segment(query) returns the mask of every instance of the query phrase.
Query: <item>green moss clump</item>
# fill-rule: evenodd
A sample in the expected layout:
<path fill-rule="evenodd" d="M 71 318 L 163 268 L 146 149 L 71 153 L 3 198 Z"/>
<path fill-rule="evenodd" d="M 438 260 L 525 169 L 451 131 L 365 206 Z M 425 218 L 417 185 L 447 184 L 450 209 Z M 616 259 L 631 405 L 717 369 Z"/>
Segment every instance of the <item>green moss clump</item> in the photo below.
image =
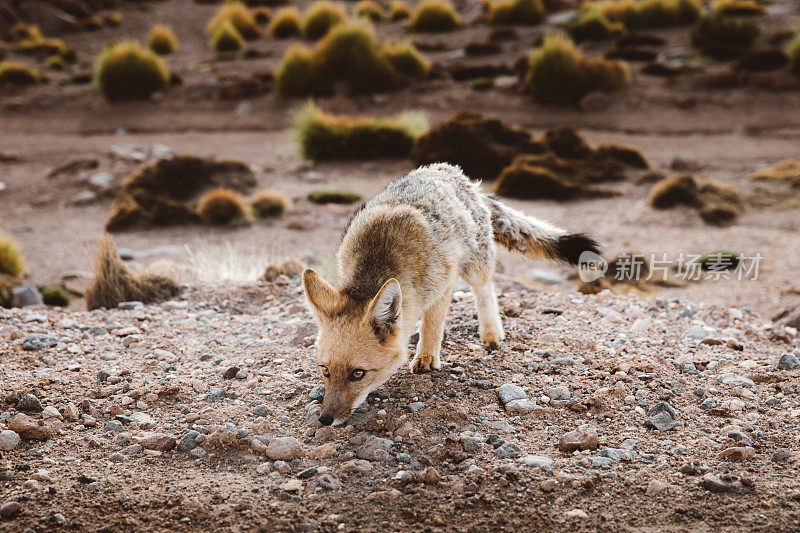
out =
<path fill-rule="evenodd" d="M 323 204 L 331 203 L 340 204 L 351 204 L 356 203 L 362 200 L 362 196 L 358 193 L 353 191 L 320 189 L 316 189 L 309 192 L 307 196 L 308 200 L 314 203 Z"/>
<path fill-rule="evenodd" d="M 69 306 L 71 299 L 67 290 L 62 286 L 50 286 L 44 288 L 41 293 L 42 294 L 43 302 L 47 305 L 52 306 L 65 307 Z"/>

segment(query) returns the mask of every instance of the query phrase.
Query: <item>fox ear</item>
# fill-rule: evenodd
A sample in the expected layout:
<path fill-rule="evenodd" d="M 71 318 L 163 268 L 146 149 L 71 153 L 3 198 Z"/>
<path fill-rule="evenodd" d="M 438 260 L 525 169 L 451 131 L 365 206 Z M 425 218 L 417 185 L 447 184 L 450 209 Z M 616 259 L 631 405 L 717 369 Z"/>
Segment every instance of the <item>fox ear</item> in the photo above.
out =
<path fill-rule="evenodd" d="M 387 280 L 370 303 L 368 310 L 367 317 L 371 324 L 375 333 L 381 341 L 385 340 L 388 336 L 392 334 L 396 328 L 396 324 L 400 314 L 402 305 L 402 295 L 399 282 L 396 279 L 392 278 Z"/>
<path fill-rule="evenodd" d="M 337 291 L 331 284 L 326 281 L 313 269 L 307 268 L 303 273 L 302 278 L 306 297 L 310 305 L 319 318 L 331 315 L 335 306 L 337 299 Z"/>

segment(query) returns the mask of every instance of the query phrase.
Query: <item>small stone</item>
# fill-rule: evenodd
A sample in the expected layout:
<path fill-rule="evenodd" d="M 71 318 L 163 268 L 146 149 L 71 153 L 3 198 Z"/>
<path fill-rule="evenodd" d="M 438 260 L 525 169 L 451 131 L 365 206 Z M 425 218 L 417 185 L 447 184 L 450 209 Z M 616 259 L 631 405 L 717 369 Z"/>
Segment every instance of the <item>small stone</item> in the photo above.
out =
<path fill-rule="evenodd" d="M 751 481 L 730 475 L 717 476 L 713 474 L 709 473 L 704 475 L 700 483 L 703 488 L 712 492 L 721 493 L 739 493 L 746 494 L 754 491 L 754 486 Z"/>
<path fill-rule="evenodd" d="M 598 434 L 596 429 L 592 426 L 588 424 L 584 424 L 574 430 L 564 434 L 559 441 L 559 450 L 569 452 L 576 450 L 592 450 L 598 448 Z"/>
<path fill-rule="evenodd" d="M 0 451 L 10 451 L 15 449 L 19 445 L 21 441 L 21 437 L 15 431 L 7 430 L 3 430 L 0 434 Z"/>
<path fill-rule="evenodd" d="M 381 458 L 385 459 L 393 443 L 391 440 L 379 437 L 375 437 L 368 440 L 360 447 L 356 451 L 357 458 L 373 461 Z"/>
<path fill-rule="evenodd" d="M 122 462 L 125 460 L 125 456 L 121 453 L 117 452 L 110 455 L 109 456 L 109 460 L 113 462 Z"/>
<path fill-rule="evenodd" d="M 264 417 L 271 413 L 271 411 L 267 405 L 265 404 L 261 404 L 253 408 L 253 414 L 258 417 Z"/>
<path fill-rule="evenodd" d="M 226 379 L 234 379 L 239 371 L 240 371 L 240 367 L 239 367 L 235 365 L 228 367 L 223 373 L 223 378 Z"/>
<path fill-rule="evenodd" d="M 792 370 L 800 368 L 800 361 L 794 354 L 788 353 L 784 353 L 780 358 L 776 366 L 778 370 Z"/>
<path fill-rule="evenodd" d="M 723 386 L 739 386 L 748 388 L 752 388 L 756 385 L 754 383 L 751 379 L 735 374 L 730 373 L 718 376 Z"/>
<path fill-rule="evenodd" d="M 674 488 L 673 486 L 663 481 L 654 479 L 649 482 L 646 492 L 650 495 L 654 495 L 662 493 Z"/>
<path fill-rule="evenodd" d="M 783 463 L 789 461 L 792 457 L 792 453 L 790 450 L 783 448 L 779 448 L 773 452 L 771 457 L 771 461 L 777 463 Z"/>
<path fill-rule="evenodd" d="M 34 334 L 24 338 L 22 348 L 26 351 L 39 351 L 48 348 L 54 347 L 58 344 L 58 340 L 54 337 L 41 334 Z"/>
<path fill-rule="evenodd" d="M 227 392 L 225 388 L 218 388 L 212 390 L 205 396 L 204 401 L 208 403 L 213 403 L 221 401 L 225 398 Z"/>
<path fill-rule="evenodd" d="M 416 401 L 418 402 L 413 402 L 408 405 L 408 410 L 413 413 L 417 412 L 424 408 L 424 403 L 422 402 Z"/>
<path fill-rule="evenodd" d="M 336 453 L 336 444 L 333 442 L 329 442 L 318 446 L 312 449 L 309 453 L 309 458 L 314 459 L 320 459 L 332 456 Z"/>
<path fill-rule="evenodd" d="M 536 404 L 528 399 L 515 399 L 517 400 L 512 400 L 505 404 L 505 409 L 509 414 L 524 415 L 529 413 L 536 408 Z"/>
<path fill-rule="evenodd" d="M 200 435 L 199 431 L 191 430 L 184 434 L 181 438 L 177 446 L 179 451 L 184 452 L 188 452 L 195 448 L 198 445 L 197 440 Z"/>
<path fill-rule="evenodd" d="M 139 443 L 145 450 L 149 450 L 161 452 L 166 452 L 176 447 L 177 441 L 175 438 L 167 435 L 159 434 L 153 434 L 139 441 Z"/>
<path fill-rule="evenodd" d="M 504 442 L 503 444 L 494 450 L 495 455 L 500 458 L 508 458 L 515 459 L 521 456 L 522 452 L 518 445 L 512 442 Z"/>
<path fill-rule="evenodd" d="M 21 511 L 21 505 L 17 502 L 7 502 L 0 506 L 0 518 L 7 519 L 13 518 L 18 515 Z"/>
<path fill-rule="evenodd" d="M 317 483 L 324 489 L 333 491 L 341 489 L 341 482 L 336 478 L 330 474 L 322 474 L 317 479 Z"/>
<path fill-rule="evenodd" d="M 552 400 L 566 400 L 570 399 L 571 395 L 570 391 L 568 387 L 562 385 L 548 388 L 545 390 L 545 394 Z"/>
<path fill-rule="evenodd" d="M 526 399 L 527 395 L 521 387 L 513 384 L 505 384 L 498 388 L 498 394 L 501 404 L 504 406 L 510 402 L 516 400 Z"/>
<path fill-rule="evenodd" d="M 113 419 L 108 421 L 105 425 L 104 430 L 106 432 L 114 432 L 119 433 L 124 431 L 124 426 L 119 420 Z"/>
<path fill-rule="evenodd" d="M 325 391 L 325 385 L 316 385 L 310 390 L 308 397 L 313 401 L 317 401 L 321 402 L 324 397 Z"/>
<path fill-rule="evenodd" d="M 31 394 L 24 394 L 17 403 L 16 408 L 21 411 L 30 412 L 39 412 L 44 411 L 40 400 Z"/>
<path fill-rule="evenodd" d="M 742 447 L 731 447 L 724 450 L 719 454 L 719 458 L 731 461 L 742 461 L 747 459 L 755 455 L 755 448 L 748 446 Z"/>
<path fill-rule="evenodd" d="M 27 415 L 21 413 L 14 416 L 8 424 L 8 429 L 15 432 L 24 439 L 37 440 L 45 440 L 50 438 L 54 433 L 54 428 L 49 424 L 42 420 L 36 420 Z"/>
<path fill-rule="evenodd" d="M 342 464 L 341 469 L 341 473 L 367 473 L 372 469 L 372 465 L 369 461 L 361 459 L 353 459 L 346 462 Z"/>
<path fill-rule="evenodd" d="M 656 404 L 647 411 L 647 416 L 650 417 L 662 412 L 667 412 L 673 419 L 676 415 L 676 411 L 667 401 L 663 401 Z"/>
<path fill-rule="evenodd" d="M 38 305 L 43 305 L 43 299 L 41 294 L 37 288 L 31 283 L 26 283 L 12 289 L 12 305 L 15 307 L 22 307 Z"/>
<path fill-rule="evenodd" d="M 645 427 L 646 427 L 660 431 L 668 431 L 676 427 L 677 424 L 667 411 L 663 411 L 646 419 L 644 423 Z"/>
<path fill-rule="evenodd" d="M 701 464 L 695 461 L 681 465 L 680 472 L 686 475 L 694 476 L 697 475 L 701 475 L 707 473 L 710 467 Z"/>
<path fill-rule="evenodd" d="M 717 403 L 715 399 L 710 397 L 709 397 L 704 400 L 700 403 L 700 408 L 704 410 L 709 410 L 713 409 L 717 407 Z"/>
<path fill-rule="evenodd" d="M 143 412 L 136 412 L 131 415 L 131 419 L 138 424 L 139 428 L 145 430 L 150 429 L 155 426 L 155 421 L 147 414 Z"/>
<path fill-rule="evenodd" d="M 631 461 L 635 460 L 638 456 L 637 452 L 629 449 L 606 447 L 604 446 L 600 448 L 600 453 L 602 457 L 606 457 L 611 459 L 615 461 Z"/>
<path fill-rule="evenodd" d="M 302 457 L 303 453 L 302 444 L 294 437 L 287 436 L 285 437 L 278 437 L 271 439 L 265 453 L 273 461 L 277 460 L 288 461 Z"/>
<path fill-rule="evenodd" d="M 298 479 L 291 479 L 280 485 L 281 489 L 287 492 L 296 492 L 302 490 L 303 486 L 303 482 Z"/>
<path fill-rule="evenodd" d="M 548 457 L 540 456 L 525 456 L 517 459 L 517 462 L 526 466 L 535 467 L 541 468 L 541 469 L 551 473 L 554 460 Z"/>
<path fill-rule="evenodd" d="M 573 509 L 566 512 L 565 511 L 564 516 L 568 518 L 585 519 L 589 518 L 588 514 L 584 511 L 580 509 Z"/>

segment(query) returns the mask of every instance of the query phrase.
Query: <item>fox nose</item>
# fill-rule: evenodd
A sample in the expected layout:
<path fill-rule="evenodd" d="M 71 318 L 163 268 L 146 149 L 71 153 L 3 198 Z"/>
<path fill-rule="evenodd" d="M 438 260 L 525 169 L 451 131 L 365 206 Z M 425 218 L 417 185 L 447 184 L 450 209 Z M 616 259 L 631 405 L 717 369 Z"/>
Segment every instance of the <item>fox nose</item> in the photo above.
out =
<path fill-rule="evenodd" d="M 333 422 L 334 420 L 333 416 L 332 416 L 328 414 L 321 414 L 318 419 L 320 423 L 326 426 L 330 426 Z"/>

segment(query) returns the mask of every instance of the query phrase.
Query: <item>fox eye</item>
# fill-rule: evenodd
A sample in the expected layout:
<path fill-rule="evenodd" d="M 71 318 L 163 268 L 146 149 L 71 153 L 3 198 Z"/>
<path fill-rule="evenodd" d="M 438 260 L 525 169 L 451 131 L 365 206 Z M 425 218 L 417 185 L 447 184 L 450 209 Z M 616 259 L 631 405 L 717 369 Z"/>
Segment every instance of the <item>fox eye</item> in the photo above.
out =
<path fill-rule="evenodd" d="M 357 381 L 363 378 L 366 372 L 365 370 L 361 369 L 356 369 L 351 372 L 349 379 L 351 381 Z"/>
<path fill-rule="evenodd" d="M 328 368 L 324 365 L 319 365 L 322 373 L 324 377 L 328 378 L 330 377 L 330 373 Z"/>

